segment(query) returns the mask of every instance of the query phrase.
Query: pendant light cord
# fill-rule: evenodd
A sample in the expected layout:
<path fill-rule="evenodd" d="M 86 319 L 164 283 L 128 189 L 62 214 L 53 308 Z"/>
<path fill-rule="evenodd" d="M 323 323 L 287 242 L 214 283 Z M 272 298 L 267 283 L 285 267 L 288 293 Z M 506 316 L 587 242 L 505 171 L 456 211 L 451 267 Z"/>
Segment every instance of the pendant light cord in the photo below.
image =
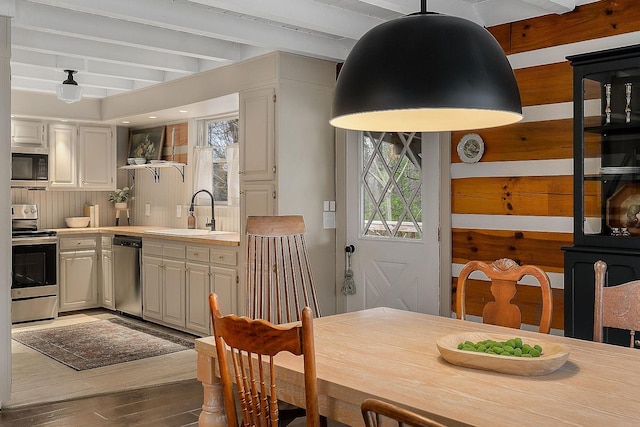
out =
<path fill-rule="evenodd" d="M 421 14 L 426 14 L 427 12 L 427 0 L 421 0 Z"/>

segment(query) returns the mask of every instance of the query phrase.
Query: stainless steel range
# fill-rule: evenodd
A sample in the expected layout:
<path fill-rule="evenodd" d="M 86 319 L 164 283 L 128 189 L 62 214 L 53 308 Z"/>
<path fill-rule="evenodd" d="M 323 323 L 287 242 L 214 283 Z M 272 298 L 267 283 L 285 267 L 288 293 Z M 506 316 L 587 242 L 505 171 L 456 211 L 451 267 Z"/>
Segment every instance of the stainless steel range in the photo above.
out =
<path fill-rule="evenodd" d="M 12 279 L 11 294 L 12 298 L 11 313 L 12 323 L 49 319 L 57 317 L 58 307 L 57 261 L 57 237 L 55 231 L 43 230 L 38 229 L 38 205 L 12 205 Z"/>

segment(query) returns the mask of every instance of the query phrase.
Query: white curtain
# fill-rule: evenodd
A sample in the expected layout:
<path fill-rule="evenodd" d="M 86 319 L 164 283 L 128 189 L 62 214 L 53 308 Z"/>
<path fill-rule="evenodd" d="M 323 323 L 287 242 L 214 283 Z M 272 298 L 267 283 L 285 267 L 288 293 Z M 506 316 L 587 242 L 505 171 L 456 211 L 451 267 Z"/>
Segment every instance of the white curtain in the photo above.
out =
<path fill-rule="evenodd" d="M 205 189 L 213 194 L 213 147 L 207 146 L 196 146 L 194 149 L 194 162 L 195 166 L 194 170 L 193 189 L 193 193 L 199 190 Z M 195 204 L 198 205 L 210 205 L 211 201 L 210 197 L 208 195 L 201 193 L 196 197 Z"/>
<path fill-rule="evenodd" d="M 227 146 L 226 150 L 227 172 L 228 198 L 228 204 L 232 206 L 239 206 L 239 198 L 240 194 L 239 185 L 239 144 L 235 143 Z"/>

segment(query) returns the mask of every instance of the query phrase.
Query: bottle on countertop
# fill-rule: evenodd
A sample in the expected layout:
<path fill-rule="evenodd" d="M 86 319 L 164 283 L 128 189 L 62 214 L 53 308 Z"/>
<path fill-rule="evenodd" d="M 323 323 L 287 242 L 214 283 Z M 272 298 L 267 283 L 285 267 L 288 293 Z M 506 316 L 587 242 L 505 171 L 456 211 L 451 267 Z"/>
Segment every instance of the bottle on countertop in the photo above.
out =
<path fill-rule="evenodd" d="M 188 229 L 195 229 L 196 227 L 196 218 L 193 211 L 189 211 L 189 215 L 187 220 L 188 222 Z"/>

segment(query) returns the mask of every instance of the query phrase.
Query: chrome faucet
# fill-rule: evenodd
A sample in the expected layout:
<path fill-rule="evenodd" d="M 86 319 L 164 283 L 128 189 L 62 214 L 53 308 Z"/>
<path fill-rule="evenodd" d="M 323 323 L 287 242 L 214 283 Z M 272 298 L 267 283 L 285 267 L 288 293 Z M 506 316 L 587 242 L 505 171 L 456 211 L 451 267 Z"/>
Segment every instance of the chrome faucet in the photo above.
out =
<path fill-rule="evenodd" d="M 209 195 L 211 199 L 211 221 L 205 224 L 205 226 L 209 226 L 211 231 L 215 231 L 215 225 L 214 202 L 214 197 L 212 193 L 207 190 L 203 189 L 201 189 L 194 193 L 192 197 L 189 209 L 189 211 L 192 215 L 194 211 L 194 202 L 196 197 L 199 193 L 203 192 Z"/>

